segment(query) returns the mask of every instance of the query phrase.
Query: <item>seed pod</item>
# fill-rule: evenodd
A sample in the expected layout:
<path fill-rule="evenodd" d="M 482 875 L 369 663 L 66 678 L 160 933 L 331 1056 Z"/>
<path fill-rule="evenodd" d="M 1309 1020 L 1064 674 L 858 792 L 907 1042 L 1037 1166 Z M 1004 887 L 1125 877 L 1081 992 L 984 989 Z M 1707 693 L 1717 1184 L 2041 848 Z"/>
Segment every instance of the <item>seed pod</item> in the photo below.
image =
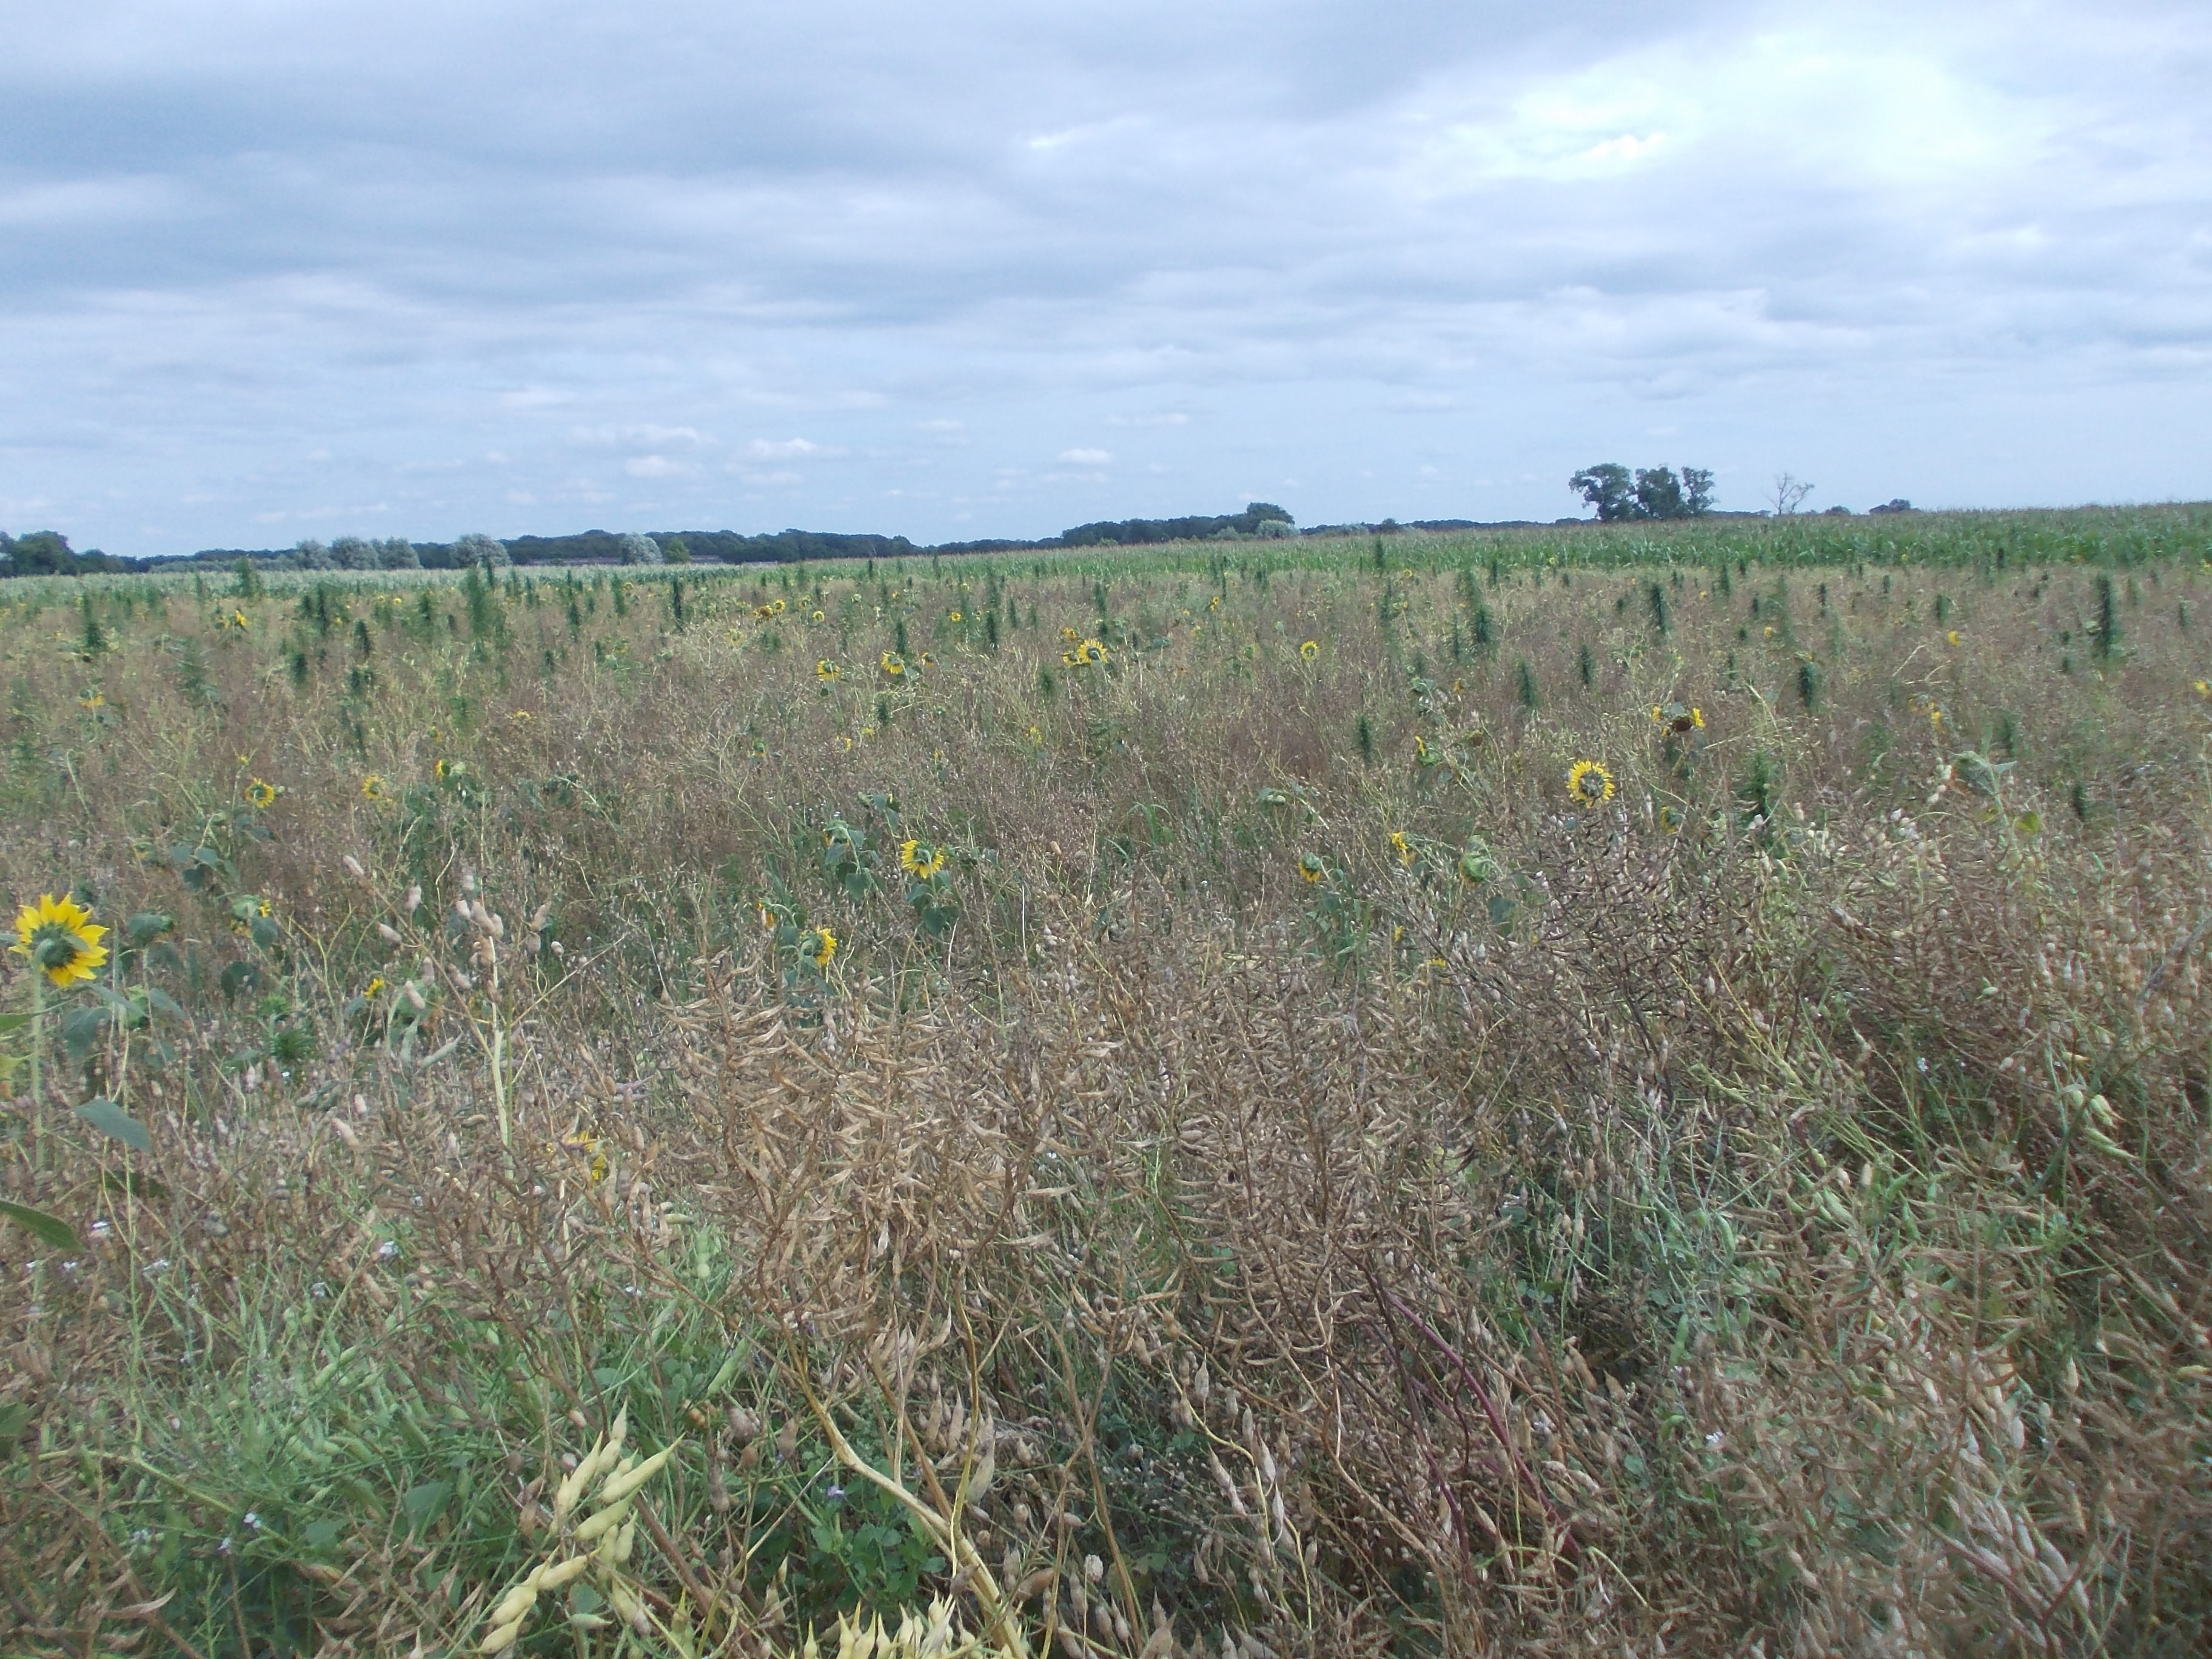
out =
<path fill-rule="evenodd" d="M 379 934 L 389 943 L 397 945 L 402 942 L 402 937 L 398 932 L 386 923 L 379 922 L 375 925 Z"/>
<path fill-rule="evenodd" d="M 672 1443 L 669 1446 L 625 1472 L 620 1472 L 607 1482 L 599 1494 L 599 1501 L 610 1504 L 621 1501 L 637 1491 L 665 1466 L 679 1443 Z"/>
<path fill-rule="evenodd" d="M 511 1589 L 495 1606 L 489 1616 L 489 1623 L 495 1626 L 517 1622 L 525 1617 L 534 1605 L 538 1591 L 532 1580 L 526 1579 Z"/>
<path fill-rule="evenodd" d="M 578 1542 L 586 1542 L 598 1538 L 619 1524 L 626 1518 L 629 1507 L 628 1501 L 624 1500 L 601 1510 L 578 1525 L 574 1534 Z"/>
<path fill-rule="evenodd" d="M 520 1635 L 523 1622 L 519 1619 L 507 1624 L 495 1627 L 486 1636 L 480 1646 L 479 1651 L 487 1655 L 500 1653 L 511 1647 Z"/>
<path fill-rule="evenodd" d="M 366 879 L 366 873 L 362 865 L 354 856 L 348 854 L 342 858 L 342 864 L 350 874 L 358 879 Z"/>
<path fill-rule="evenodd" d="M 587 1554 L 580 1554 L 558 1563 L 542 1567 L 534 1576 L 539 1590 L 548 1593 L 559 1589 L 585 1571 L 590 1564 L 591 1557 Z"/>

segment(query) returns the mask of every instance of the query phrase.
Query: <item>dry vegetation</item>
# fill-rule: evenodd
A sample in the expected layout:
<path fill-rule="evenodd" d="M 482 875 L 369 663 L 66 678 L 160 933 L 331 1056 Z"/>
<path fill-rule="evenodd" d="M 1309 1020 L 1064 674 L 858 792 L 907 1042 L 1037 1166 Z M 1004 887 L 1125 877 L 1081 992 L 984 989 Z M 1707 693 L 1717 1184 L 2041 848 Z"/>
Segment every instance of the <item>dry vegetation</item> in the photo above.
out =
<path fill-rule="evenodd" d="M 970 563 L 307 586 L 240 597 L 228 577 L 12 586 L 1 873 L 19 903 L 73 889 L 112 931 L 97 980 L 56 990 L 7 957 L 9 1088 L 0 1196 L 58 1218 L 73 1241 L 0 1223 L 0 1623 L 11 1653 L 792 1654 L 856 1607 L 909 1626 L 885 1651 L 1164 1655 L 2200 1651 L 2212 1622 L 2208 946 L 2208 516 L 2165 513 L 1313 546 L 1196 546 L 1126 564 Z M 1609 798 L 1570 795 L 1581 759 L 1603 763 Z"/>

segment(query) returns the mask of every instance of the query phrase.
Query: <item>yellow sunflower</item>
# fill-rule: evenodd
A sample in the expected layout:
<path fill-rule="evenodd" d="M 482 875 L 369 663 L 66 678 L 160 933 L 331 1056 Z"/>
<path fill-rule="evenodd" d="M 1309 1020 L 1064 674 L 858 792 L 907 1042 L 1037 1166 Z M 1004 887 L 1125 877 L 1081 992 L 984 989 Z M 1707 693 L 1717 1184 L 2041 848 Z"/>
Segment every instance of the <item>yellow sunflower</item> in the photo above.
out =
<path fill-rule="evenodd" d="M 1567 777 L 1567 787 L 1570 793 L 1579 803 L 1589 805 L 1601 805 L 1611 799 L 1615 793 L 1614 781 L 1609 771 L 1601 762 L 1581 758 L 1575 763 Z"/>
<path fill-rule="evenodd" d="M 23 905 L 16 919 L 17 944 L 10 949 L 45 973 L 54 986 L 63 988 L 77 981 L 91 981 L 109 953 L 99 942 L 108 929 L 92 922 L 90 913 L 69 897 L 58 898 L 48 893 L 35 905 Z"/>
<path fill-rule="evenodd" d="M 1403 865 L 1410 866 L 1417 861 L 1418 852 L 1404 831 L 1392 832 L 1390 838 L 1391 844 Z"/>
<path fill-rule="evenodd" d="M 1080 637 L 1076 629 L 1070 626 L 1063 626 L 1059 632 L 1064 642 L 1073 646 Z"/>
<path fill-rule="evenodd" d="M 811 623 L 819 623 L 825 620 L 825 614 L 823 610 L 817 608 L 811 611 L 809 619 Z"/>
<path fill-rule="evenodd" d="M 1109 654 L 1102 643 L 1095 638 L 1084 638 L 1069 656 L 1071 666 L 1103 665 L 1109 660 Z"/>
<path fill-rule="evenodd" d="M 835 662 L 825 658 L 817 661 L 816 669 L 818 679 L 824 683 L 833 682 L 841 678 L 842 671 Z"/>
<path fill-rule="evenodd" d="M 940 872 L 946 865 L 946 855 L 942 848 L 930 847 L 909 838 L 901 845 L 900 860 L 902 867 L 919 879 L 926 880 Z"/>
<path fill-rule="evenodd" d="M 386 797 L 386 781 L 379 775 L 371 774 L 364 775 L 361 781 L 360 788 L 362 799 L 373 802 L 381 800 Z"/>
<path fill-rule="evenodd" d="M 244 799 L 252 805 L 258 809 L 265 809 L 273 805 L 279 793 L 276 786 L 258 778 L 254 778 L 244 790 Z"/>
<path fill-rule="evenodd" d="M 950 611 L 948 620 L 956 625 L 963 622 L 963 613 L 960 611 L 956 609 Z"/>
<path fill-rule="evenodd" d="M 1310 662 L 1317 659 L 1320 648 L 1317 641 L 1310 639 L 1302 642 L 1299 647 L 1299 654 L 1303 659 Z"/>
<path fill-rule="evenodd" d="M 825 926 L 814 929 L 809 936 L 811 941 L 807 953 L 817 969 L 826 971 L 836 955 L 840 942 L 832 931 Z"/>
<path fill-rule="evenodd" d="M 894 678 L 904 676 L 907 667 L 905 661 L 897 653 L 887 650 L 881 654 L 880 664 L 883 673 Z"/>
<path fill-rule="evenodd" d="M 1297 866 L 1299 876 L 1310 884 L 1320 884 L 1328 874 L 1327 866 L 1319 854 L 1308 853 L 1301 856 Z"/>

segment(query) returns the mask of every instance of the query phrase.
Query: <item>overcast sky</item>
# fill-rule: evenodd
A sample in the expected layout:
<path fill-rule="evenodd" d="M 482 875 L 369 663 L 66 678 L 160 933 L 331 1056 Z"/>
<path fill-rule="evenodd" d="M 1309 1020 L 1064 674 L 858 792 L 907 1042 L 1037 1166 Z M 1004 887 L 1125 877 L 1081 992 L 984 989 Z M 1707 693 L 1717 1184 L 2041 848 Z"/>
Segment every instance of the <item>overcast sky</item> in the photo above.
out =
<path fill-rule="evenodd" d="M 0 526 L 143 555 L 336 536 L 796 526 L 944 538 L 1045 535 L 1090 518 L 1234 510 L 1261 496 L 1306 521 L 1557 516 L 1579 510 L 1565 477 L 1596 460 L 1711 466 L 1723 507 L 1755 508 L 1780 469 L 1817 483 L 1810 504 L 1999 505 L 2212 497 L 2212 7 L 2197 0 L 2000 4 L 1765 4 L 1721 0 L 1072 3 L 1067 0 L 950 0 L 950 3 L 420 0 L 0 1 Z"/>

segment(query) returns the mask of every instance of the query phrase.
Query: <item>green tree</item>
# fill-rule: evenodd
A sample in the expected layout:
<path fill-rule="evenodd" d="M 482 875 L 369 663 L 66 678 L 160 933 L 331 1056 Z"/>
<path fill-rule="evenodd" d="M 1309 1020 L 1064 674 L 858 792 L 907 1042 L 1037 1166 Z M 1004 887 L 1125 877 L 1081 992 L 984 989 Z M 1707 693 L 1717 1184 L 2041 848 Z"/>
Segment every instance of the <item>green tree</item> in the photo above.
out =
<path fill-rule="evenodd" d="M 1672 520 L 1686 516 L 1687 511 L 1683 495 L 1682 481 L 1669 466 L 1636 470 L 1634 489 L 1635 505 L 1634 518 L 1654 520 Z"/>
<path fill-rule="evenodd" d="M 1637 517 L 1632 477 L 1628 468 L 1615 463 L 1601 463 L 1586 468 L 1570 477 L 1570 487 L 1580 493 L 1586 503 L 1595 509 L 1600 521 L 1614 522 Z"/>

